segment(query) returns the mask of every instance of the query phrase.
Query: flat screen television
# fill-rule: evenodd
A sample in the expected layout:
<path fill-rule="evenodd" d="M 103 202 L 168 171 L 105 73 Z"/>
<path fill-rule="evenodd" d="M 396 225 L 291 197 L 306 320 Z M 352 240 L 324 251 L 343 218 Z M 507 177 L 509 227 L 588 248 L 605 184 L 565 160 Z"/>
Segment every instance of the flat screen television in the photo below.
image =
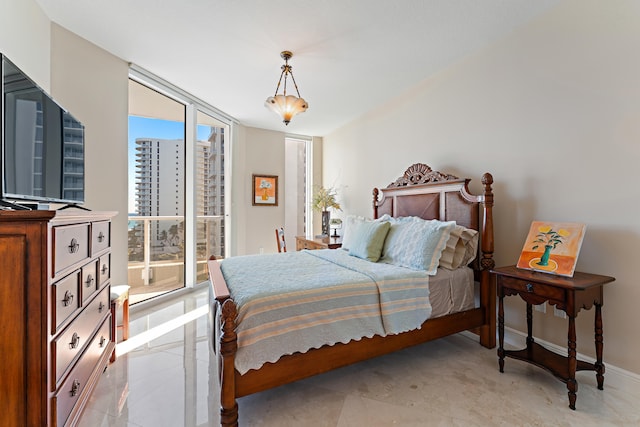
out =
<path fill-rule="evenodd" d="M 84 203 L 84 126 L 56 102 L 5 56 L 1 54 L 2 90 L 2 116 L 0 162 L 2 170 L 1 180 L 2 204 L 17 207 L 35 205 L 39 203 L 58 203 L 72 205 L 80 205 Z"/>

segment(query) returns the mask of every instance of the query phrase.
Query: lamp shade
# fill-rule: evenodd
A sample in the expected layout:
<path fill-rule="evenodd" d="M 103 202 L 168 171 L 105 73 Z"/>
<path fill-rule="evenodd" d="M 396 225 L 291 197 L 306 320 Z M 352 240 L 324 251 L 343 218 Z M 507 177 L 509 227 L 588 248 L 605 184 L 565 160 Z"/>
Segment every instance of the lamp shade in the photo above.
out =
<path fill-rule="evenodd" d="M 308 108 L 307 102 L 302 98 L 297 97 L 293 95 L 277 95 L 266 98 L 265 106 L 283 118 L 283 121 L 287 126 L 293 117 L 299 113 L 305 112 Z"/>
<path fill-rule="evenodd" d="M 265 106 L 269 109 L 282 117 L 284 125 L 288 125 L 292 118 L 299 113 L 305 112 L 308 108 L 308 103 L 301 97 L 293 75 L 292 68 L 288 63 L 293 54 L 289 51 L 283 51 L 280 56 L 285 60 L 285 64 L 281 68 L 282 71 L 274 95 L 266 99 Z M 290 76 L 296 90 L 297 96 L 287 95 L 287 79 Z M 277 94 L 280 88 L 284 76 L 283 94 Z"/>

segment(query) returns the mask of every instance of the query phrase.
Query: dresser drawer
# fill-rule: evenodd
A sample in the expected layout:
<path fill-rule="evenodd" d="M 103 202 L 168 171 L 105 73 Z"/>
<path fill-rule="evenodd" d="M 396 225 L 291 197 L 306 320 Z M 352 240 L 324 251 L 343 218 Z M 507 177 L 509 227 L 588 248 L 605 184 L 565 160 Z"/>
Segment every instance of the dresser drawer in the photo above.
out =
<path fill-rule="evenodd" d="M 54 250 L 53 248 L 54 258 L 53 263 L 54 267 L 52 277 L 54 277 L 67 268 L 88 258 L 89 256 L 89 234 L 90 228 L 89 224 L 79 224 L 81 225 L 59 226 L 53 228 L 53 240 Z"/>
<path fill-rule="evenodd" d="M 81 272 L 81 283 L 80 287 L 82 291 L 82 298 L 83 304 L 92 296 L 93 296 L 98 289 L 98 273 L 97 269 L 98 261 L 96 260 L 82 267 Z"/>
<path fill-rule="evenodd" d="M 105 221 L 103 222 L 98 222 L 92 223 L 91 230 L 91 255 L 97 254 L 106 249 L 110 246 L 110 221 Z"/>
<path fill-rule="evenodd" d="M 564 291 L 562 288 L 541 284 L 534 282 L 508 277 L 501 277 L 503 287 L 515 290 L 524 294 L 528 293 L 534 295 L 548 299 L 558 301 L 564 301 Z"/>
<path fill-rule="evenodd" d="M 90 303 L 88 307 L 84 310 L 78 316 L 52 344 L 53 358 L 54 367 L 52 369 L 56 374 L 54 383 L 57 385 L 72 362 L 78 355 L 82 353 L 95 329 L 108 310 L 109 288 L 105 288 L 99 296 Z"/>
<path fill-rule="evenodd" d="M 110 276 L 110 254 L 107 254 L 100 257 L 98 265 L 98 270 L 99 268 L 98 274 L 99 280 L 98 287 L 100 287 L 109 280 Z"/>
<path fill-rule="evenodd" d="M 52 317 L 52 333 L 58 330 L 65 320 L 71 316 L 80 306 L 81 300 L 79 290 L 80 271 L 76 271 L 52 285 L 52 291 L 53 310 Z"/>
<path fill-rule="evenodd" d="M 57 419 L 57 426 L 62 427 L 67 420 L 78 400 L 82 394 L 92 374 L 109 343 L 110 337 L 110 316 L 107 316 L 89 345 L 58 390 L 54 398 L 54 405 L 56 409 Z"/>

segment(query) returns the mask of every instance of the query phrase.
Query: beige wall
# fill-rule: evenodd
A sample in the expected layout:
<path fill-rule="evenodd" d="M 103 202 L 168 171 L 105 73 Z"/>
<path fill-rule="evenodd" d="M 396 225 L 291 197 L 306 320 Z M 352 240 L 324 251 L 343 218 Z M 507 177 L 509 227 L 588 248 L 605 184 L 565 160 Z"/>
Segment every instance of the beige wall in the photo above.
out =
<path fill-rule="evenodd" d="M 50 21 L 34 0 L 11 0 L 2 2 L 0 13 L 0 52 L 4 54 L 41 87 L 48 91 L 50 87 Z"/>
<path fill-rule="evenodd" d="M 265 253 L 277 252 L 275 229 L 284 225 L 285 219 L 284 198 L 285 162 L 285 133 L 244 126 L 239 125 L 234 128 L 232 151 L 233 176 L 232 185 L 231 228 L 232 256 L 239 255 L 259 254 L 261 250 Z M 252 174 L 278 175 L 279 196 L 278 207 L 252 206 Z M 313 182 L 322 182 L 322 138 L 313 137 Z M 320 218 L 314 218 L 315 235 L 320 233 Z M 289 251 L 295 247 L 295 241 L 287 241 Z"/>
<path fill-rule="evenodd" d="M 98 211 L 118 211 L 112 223 L 112 246 L 111 267 L 113 284 L 127 283 L 127 214 L 128 114 L 128 67 L 127 63 L 57 25 L 51 24 L 51 92 L 54 98 L 85 125 L 85 207 Z"/>
<path fill-rule="evenodd" d="M 233 158 L 233 183 L 234 187 L 232 220 L 237 228 L 236 255 L 267 253 L 277 252 L 274 230 L 284 224 L 285 211 L 283 204 L 284 199 L 285 159 L 285 133 L 249 127 L 240 126 L 240 136 L 235 142 Z M 278 175 L 278 206 L 252 206 L 252 174 Z"/>
<path fill-rule="evenodd" d="M 640 296 L 636 267 L 640 236 L 638 174 L 640 151 L 640 9 L 634 0 L 610 2 L 570 0 L 501 41 L 430 79 L 382 107 L 324 138 L 324 158 L 333 160 L 324 164 L 324 182 L 344 185 L 342 201 L 346 212 L 371 216 L 371 187 L 388 185 L 412 163 L 425 162 L 435 169 L 475 179 L 471 188 L 478 192 L 481 173 L 488 171 L 494 174 L 496 254 L 497 265 L 515 264 L 532 220 L 576 221 L 588 224 L 578 263 L 578 270 L 615 276 L 617 280 L 605 288 L 604 321 L 605 362 L 640 374 L 640 342 L 635 314 Z M 566 321 L 555 317 L 549 309 L 546 314 L 534 313 L 534 335 L 562 346 L 566 345 Z M 593 357 L 593 310 L 581 312 L 577 320 L 578 352 Z M 524 331 L 525 327 L 522 301 L 513 297 L 507 299 L 506 325 Z"/>

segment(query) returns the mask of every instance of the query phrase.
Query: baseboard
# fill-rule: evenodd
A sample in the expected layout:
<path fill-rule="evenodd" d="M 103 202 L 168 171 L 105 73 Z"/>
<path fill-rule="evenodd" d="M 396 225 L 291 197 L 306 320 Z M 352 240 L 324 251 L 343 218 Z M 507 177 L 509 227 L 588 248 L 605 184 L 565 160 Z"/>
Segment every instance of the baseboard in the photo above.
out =
<path fill-rule="evenodd" d="M 604 358 L 605 366 L 605 387 L 610 386 L 631 392 L 635 395 L 640 394 L 640 375 L 634 373 L 612 365 L 606 362 L 606 353 Z M 526 334 L 511 328 L 505 327 L 505 344 L 519 348 L 523 347 L 526 338 Z M 568 352 L 567 348 L 543 340 L 538 338 L 534 338 L 537 343 L 553 351 L 566 356 Z M 591 363 L 595 363 L 595 359 L 591 357 L 578 353 L 577 358 Z"/>

